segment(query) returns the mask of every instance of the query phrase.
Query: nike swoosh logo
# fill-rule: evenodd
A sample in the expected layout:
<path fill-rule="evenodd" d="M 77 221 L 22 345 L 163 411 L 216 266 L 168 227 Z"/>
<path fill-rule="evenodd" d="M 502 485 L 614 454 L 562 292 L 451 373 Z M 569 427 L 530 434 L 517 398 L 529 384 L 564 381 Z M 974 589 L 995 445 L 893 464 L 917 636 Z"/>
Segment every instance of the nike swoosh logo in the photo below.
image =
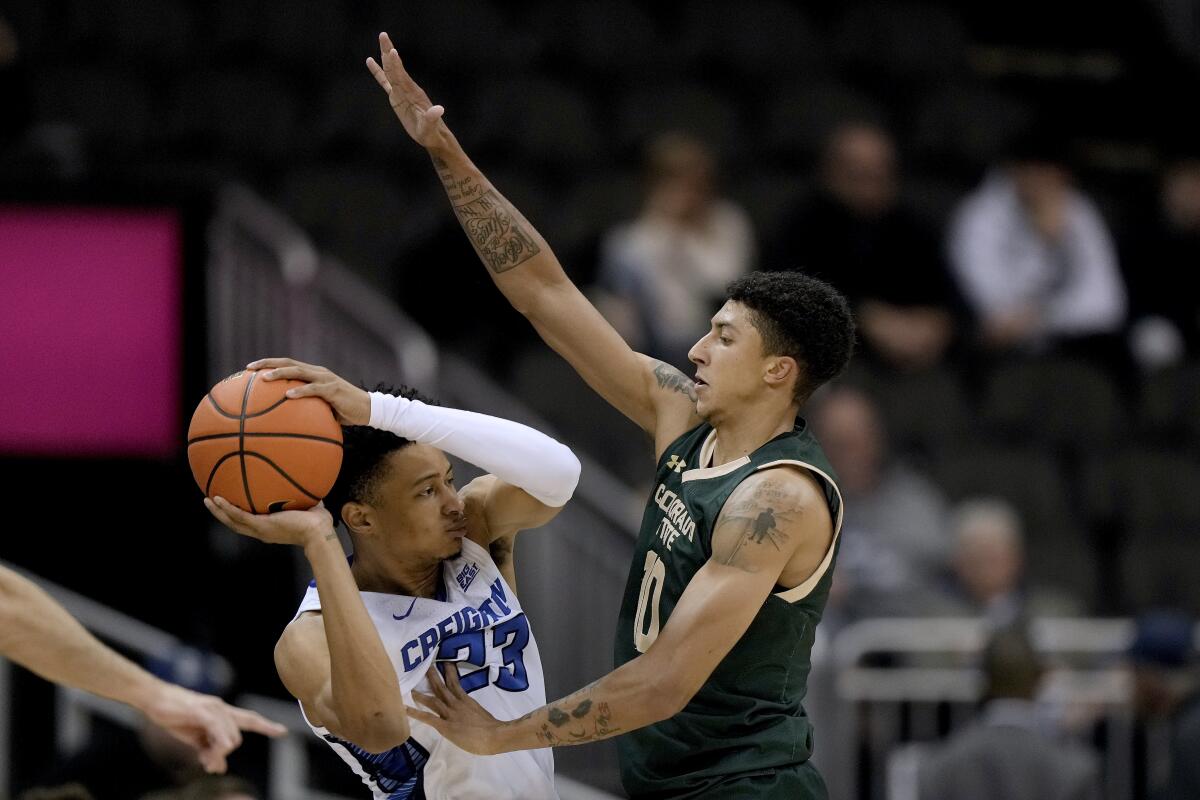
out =
<path fill-rule="evenodd" d="M 402 615 L 398 615 L 394 614 L 392 615 L 395 620 L 402 620 L 410 616 L 415 605 L 416 598 L 413 598 L 408 610 Z"/>

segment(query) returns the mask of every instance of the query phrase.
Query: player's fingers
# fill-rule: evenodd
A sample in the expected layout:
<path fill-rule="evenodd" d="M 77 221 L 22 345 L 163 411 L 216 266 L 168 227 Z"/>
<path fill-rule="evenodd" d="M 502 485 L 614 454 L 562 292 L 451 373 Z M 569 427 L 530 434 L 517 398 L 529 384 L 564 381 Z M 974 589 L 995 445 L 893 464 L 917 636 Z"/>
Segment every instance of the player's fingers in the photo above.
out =
<path fill-rule="evenodd" d="M 255 536 L 259 535 L 256 517 L 231 503 L 222 497 L 218 496 L 212 499 L 213 506 L 222 512 L 222 516 L 217 516 L 225 525 L 239 532 Z"/>
<path fill-rule="evenodd" d="M 445 686 L 454 697 L 460 700 L 466 700 L 467 696 L 466 692 L 462 689 L 456 664 L 450 663 L 446 665 L 445 678 Z"/>
<path fill-rule="evenodd" d="M 447 717 L 449 709 L 441 699 L 432 695 L 414 691 L 413 696 L 414 700 L 434 712 L 442 718 Z"/>
<path fill-rule="evenodd" d="M 448 705 L 452 705 L 455 698 L 453 694 L 446 685 L 446 680 L 441 674 L 443 669 L 446 673 L 456 671 L 456 667 L 454 663 L 447 663 L 440 669 L 436 668 L 430 671 L 429 680 L 429 684 L 433 692 L 437 698 Z M 436 676 L 431 673 L 438 673 Z"/>
<path fill-rule="evenodd" d="M 322 375 L 323 368 L 309 365 L 296 365 L 292 366 L 285 366 L 264 370 L 260 376 L 265 380 L 270 381 L 287 379 L 309 381 L 317 379 Z"/>
<path fill-rule="evenodd" d="M 440 105 L 433 105 L 423 113 L 427 122 L 431 124 L 436 123 L 444 114 L 445 108 Z"/>
<path fill-rule="evenodd" d="M 227 768 L 227 764 L 224 757 L 220 752 L 213 748 L 209 747 L 200 751 L 198 754 L 201 764 L 207 773 L 212 774 L 222 774 L 226 772 Z"/>
<path fill-rule="evenodd" d="M 294 366 L 310 366 L 310 365 L 285 357 L 269 357 L 253 361 L 246 365 L 246 369 L 255 370 Z"/>
<path fill-rule="evenodd" d="M 366 65 L 371 74 L 379 85 L 390 95 L 392 87 L 382 67 L 377 63 L 373 57 L 366 58 Z"/>
<path fill-rule="evenodd" d="M 283 725 L 273 721 L 255 712 L 234 706 L 228 706 L 228 711 L 234 722 L 241 730 L 252 732 L 275 738 L 281 737 L 287 734 L 287 728 Z"/>
<path fill-rule="evenodd" d="M 385 30 L 379 34 L 379 39 L 381 51 L 381 54 L 385 53 L 395 47 L 389 35 Z"/>
<path fill-rule="evenodd" d="M 318 396 L 328 399 L 332 397 L 336 386 L 332 383 L 311 382 L 301 386 L 289 388 L 285 393 L 288 398 L 292 399 L 309 396 Z"/>
<path fill-rule="evenodd" d="M 410 706 L 406 706 L 406 713 L 411 718 L 422 722 L 432 727 L 445 736 L 446 728 L 445 720 L 435 714 Z"/>
<path fill-rule="evenodd" d="M 259 733 L 272 738 L 287 735 L 288 731 L 287 727 L 273 720 L 269 720 L 258 712 L 239 708 L 235 705 L 227 705 L 226 709 L 236 725 L 243 730 L 248 730 L 252 733 Z"/>

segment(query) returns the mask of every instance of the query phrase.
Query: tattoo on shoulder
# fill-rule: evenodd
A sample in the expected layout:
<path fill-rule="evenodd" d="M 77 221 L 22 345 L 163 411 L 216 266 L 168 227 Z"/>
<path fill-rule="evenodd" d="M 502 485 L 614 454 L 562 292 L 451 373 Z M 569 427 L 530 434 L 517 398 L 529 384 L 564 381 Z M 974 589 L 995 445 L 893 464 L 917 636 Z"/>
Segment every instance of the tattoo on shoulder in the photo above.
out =
<path fill-rule="evenodd" d="M 688 378 L 679 370 L 663 362 L 659 361 L 653 372 L 659 388 L 667 389 L 685 395 L 694 404 L 697 400 L 694 382 Z"/>
<path fill-rule="evenodd" d="M 745 546 L 759 547 L 769 544 L 778 552 L 788 540 L 790 535 L 781 527 L 781 523 L 791 522 L 799 516 L 800 508 L 794 495 L 778 480 L 769 478 L 758 482 L 746 496 L 733 499 L 723 512 L 714 532 L 720 531 L 734 534 L 736 542 L 728 553 L 721 554 L 720 562 L 732 565 Z"/>

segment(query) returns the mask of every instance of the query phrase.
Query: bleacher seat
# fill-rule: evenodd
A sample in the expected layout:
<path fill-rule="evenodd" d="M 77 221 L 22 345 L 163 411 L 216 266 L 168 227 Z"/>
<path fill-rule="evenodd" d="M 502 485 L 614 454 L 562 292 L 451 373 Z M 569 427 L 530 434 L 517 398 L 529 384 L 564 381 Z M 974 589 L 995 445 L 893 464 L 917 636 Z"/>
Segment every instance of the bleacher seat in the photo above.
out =
<path fill-rule="evenodd" d="M 1121 439 L 1128 426 L 1125 410 L 1112 380 L 1101 370 L 1081 361 L 1054 358 L 1022 361 L 995 367 L 986 378 L 981 414 L 984 423 L 996 436 L 1056 448 L 1059 452 L 1072 456 L 1081 455 L 1110 446 Z"/>

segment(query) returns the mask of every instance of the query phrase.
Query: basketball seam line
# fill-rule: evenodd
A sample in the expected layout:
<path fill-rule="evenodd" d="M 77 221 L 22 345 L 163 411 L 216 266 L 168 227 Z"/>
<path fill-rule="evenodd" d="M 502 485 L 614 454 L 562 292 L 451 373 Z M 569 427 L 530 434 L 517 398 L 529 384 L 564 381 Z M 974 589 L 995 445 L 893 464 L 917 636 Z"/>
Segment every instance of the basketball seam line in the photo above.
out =
<path fill-rule="evenodd" d="M 243 451 L 243 457 L 254 457 L 262 460 L 272 467 L 290 483 L 307 496 L 319 502 L 322 498 L 310 492 L 300 484 L 268 457 L 254 451 Z"/>
<path fill-rule="evenodd" d="M 242 436 L 246 438 L 297 438 L 334 444 L 340 447 L 344 447 L 343 442 L 332 438 L 313 435 L 290 433 L 268 432 L 251 432 L 242 434 L 234 432 L 228 433 L 212 434 L 195 437 L 187 441 L 188 446 L 198 442 Z"/>
<path fill-rule="evenodd" d="M 258 412 L 243 415 L 231 414 L 220 407 L 210 392 L 206 397 L 215 410 L 221 415 L 230 419 L 255 418 L 266 414 L 283 404 L 289 398 L 283 397 L 268 407 Z"/>
<path fill-rule="evenodd" d="M 239 451 L 234 451 L 225 454 L 218 460 L 211 470 L 205 486 L 204 492 L 206 496 L 210 496 L 211 486 L 213 480 L 218 469 L 226 460 L 239 455 Z"/>
<path fill-rule="evenodd" d="M 238 444 L 242 477 L 246 499 L 252 513 L 258 513 L 251 495 L 245 463 L 244 434 L 246 411 L 251 390 L 257 374 L 252 373 L 247 382 L 242 401 L 241 414 L 239 420 L 239 437 Z"/>

